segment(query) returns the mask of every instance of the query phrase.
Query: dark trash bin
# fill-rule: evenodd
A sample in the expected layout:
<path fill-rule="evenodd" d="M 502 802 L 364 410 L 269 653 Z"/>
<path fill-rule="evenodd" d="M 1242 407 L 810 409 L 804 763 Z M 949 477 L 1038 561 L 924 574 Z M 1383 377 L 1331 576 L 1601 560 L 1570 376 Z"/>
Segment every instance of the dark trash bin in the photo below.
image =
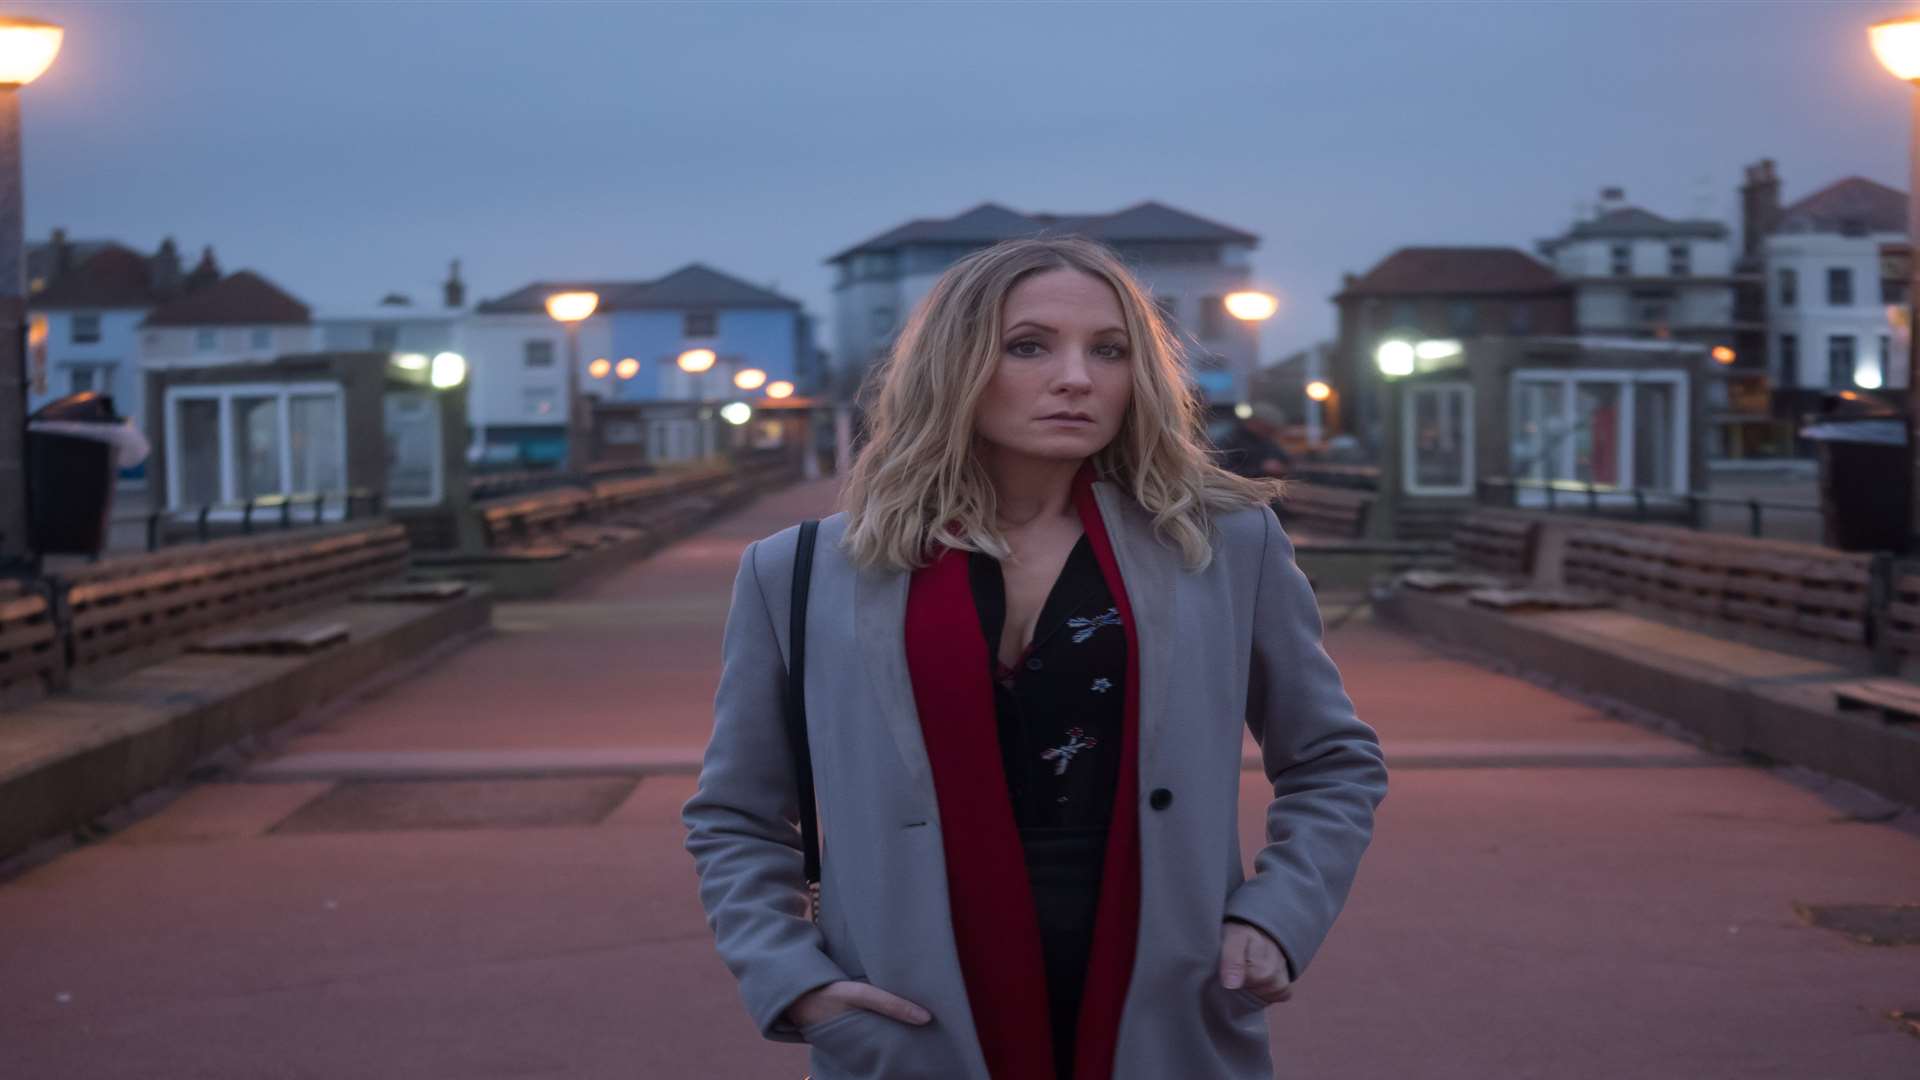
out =
<path fill-rule="evenodd" d="M 1858 393 L 1830 396 L 1822 413 L 1800 432 L 1816 447 L 1825 544 L 1842 551 L 1905 551 L 1911 526 L 1912 454 L 1908 447 L 1908 422 L 1904 413 L 1884 402 Z"/>
<path fill-rule="evenodd" d="M 28 418 L 25 454 L 29 513 L 28 546 L 34 553 L 96 555 L 106 546 L 114 485 L 117 471 L 144 461 L 148 447 L 143 436 L 115 412 L 111 396 L 86 391 L 51 401 Z"/>

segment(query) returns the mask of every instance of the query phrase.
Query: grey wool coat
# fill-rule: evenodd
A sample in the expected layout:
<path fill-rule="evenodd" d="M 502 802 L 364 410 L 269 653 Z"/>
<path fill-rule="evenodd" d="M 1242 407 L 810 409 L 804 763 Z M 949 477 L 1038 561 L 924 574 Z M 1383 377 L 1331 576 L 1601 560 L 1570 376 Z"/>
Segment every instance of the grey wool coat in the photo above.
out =
<path fill-rule="evenodd" d="M 820 527 L 807 620 L 806 695 L 824 855 L 821 917 L 809 920 L 790 756 L 781 716 L 795 527 L 755 542 L 743 554 L 727 622 L 714 728 L 695 794 L 682 812 L 709 922 L 753 1019 L 769 1039 L 809 1042 L 814 1080 L 990 1080 L 973 1025 L 952 930 L 940 820 L 905 656 L 904 624 L 909 573 L 856 569 L 839 549 L 846 516 L 834 515 Z M 1386 769 L 1375 732 L 1359 719 L 1321 640 L 1322 623 L 1313 595 L 1274 512 L 1262 505 L 1220 516 L 1211 566 L 1196 573 L 1155 537 L 1149 515 L 1122 489 L 1099 480 L 1093 490 L 1135 614 L 1140 668 L 1139 799 L 1138 814 L 1142 880 L 1135 965 L 1120 1026 L 1114 1080 L 1266 1080 L 1274 1075 L 1263 1004 L 1248 992 L 1222 989 L 1217 972 L 1222 922 L 1227 916 L 1257 925 L 1283 946 L 1297 977 L 1308 967 L 1345 901 L 1386 789 Z M 914 1028 L 858 1009 L 796 1031 L 782 1015 L 806 991 L 842 979 L 864 980 L 928 1008 L 933 1022 Z M 1272 796 L 1251 877 L 1246 877 L 1236 830 L 1244 729 L 1257 739 Z"/>

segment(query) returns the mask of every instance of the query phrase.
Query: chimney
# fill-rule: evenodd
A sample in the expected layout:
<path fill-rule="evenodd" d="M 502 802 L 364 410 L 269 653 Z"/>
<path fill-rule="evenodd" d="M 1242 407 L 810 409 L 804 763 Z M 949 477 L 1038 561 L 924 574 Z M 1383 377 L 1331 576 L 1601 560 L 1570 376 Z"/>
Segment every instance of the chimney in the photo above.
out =
<path fill-rule="evenodd" d="M 1772 159 L 1764 159 L 1745 168 L 1745 182 L 1741 188 L 1743 258 L 1751 259 L 1757 257 L 1766 237 L 1773 232 L 1779 221 L 1782 209 L 1779 179 Z"/>
<path fill-rule="evenodd" d="M 449 277 L 444 284 L 444 301 L 447 308 L 456 310 L 464 308 L 465 287 L 460 275 L 460 261 L 456 259 L 451 262 Z"/>
<path fill-rule="evenodd" d="M 72 251 L 64 228 L 56 228 L 52 229 L 51 245 L 52 253 L 50 270 L 48 276 L 49 280 L 57 280 L 72 269 Z"/>
<path fill-rule="evenodd" d="M 151 275 L 153 291 L 161 297 L 170 297 L 176 294 L 181 286 L 181 264 L 175 240 L 170 236 L 165 239 L 151 262 Z"/>
<path fill-rule="evenodd" d="M 204 249 L 201 260 L 187 276 L 185 283 L 187 292 L 193 292 L 218 282 L 220 278 L 220 273 L 211 244 Z"/>
<path fill-rule="evenodd" d="M 1626 207 L 1624 188 L 1617 186 L 1611 186 L 1600 189 L 1599 202 L 1596 208 L 1596 216 L 1603 216 Z"/>
<path fill-rule="evenodd" d="M 412 307 L 411 297 L 406 294 L 395 292 L 386 294 L 379 302 L 379 307 Z"/>

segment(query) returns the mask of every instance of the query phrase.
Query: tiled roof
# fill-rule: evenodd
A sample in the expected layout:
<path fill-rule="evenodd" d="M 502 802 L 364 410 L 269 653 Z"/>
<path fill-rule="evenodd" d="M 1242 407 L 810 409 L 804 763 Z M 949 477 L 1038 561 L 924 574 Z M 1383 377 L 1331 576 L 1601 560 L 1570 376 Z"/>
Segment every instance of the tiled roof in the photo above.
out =
<path fill-rule="evenodd" d="M 1782 209 L 1775 232 L 1828 233 L 1907 232 L 1908 193 L 1864 178 L 1850 177 L 1830 185 Z"/>
<path fill-rule="evenodd" d="M 1721 239 L 1730 235 L 1727 226 L 1720 222 L 1702 219 L 1690 220 L 1667 219 L 1637 207 L 1625 206 L 1604 213 L 1591 220 L 1576 223 L 1565 236 L 1548 241 L 1542 246 L 1548 250 L 1570 241 L 1589 239 L 1683 238 Z"/>
<path fill-rule="evenodd" d="M 151 326 L 262 325 L 278 324 L 305 324 L 311 322 L 311 312 L 307 306 L 263 277 L 251 271 L 239 271 L 212 284 L 172 300 L 152 312 L 142 325 Z"/>
<path fill-rule="evenodd" d="M 836 262 L 858 253 L 891 251 L 910 244 L 982 246 L 1013 238 L 1040 235 L 1080 235 L 1109 243 L 1146 242 L 1204 242 L 1257 244 L 1257 236 L 1151 200 L 1108 214 L 1021 213 L 993 203 L 984 203 L 956 216 L 943 219 L 915 219 L 831 256 L 826 262 Z"/>
<path fill-rule="evenodd" d="M 1368 296 L 1505 294 L 1547 293 L 1568 287 L 1549 266 L 1520 250 L 1508 247 L 1409 247 L 1398 250 L 1344 288 L 1337 298 Z"/>
<path fill-rule="evenodd" d="M 153 288 L 148 258 L 119 244 L 107 244 L 97 248 L 93 254 L 30 298 L 30 305 L 39 309 L 80 308 L 147 308 L 160 301 Z"/>
<path fill-rule="evenodd" d="M 599 311 L 714 308 L 741 309 L 755 308 L 800 309 L 798 301 L 696 263 L 652 281 L 536 282 L 498 298 L 480 303 L 474 310 L 482 314 L 502 314 L 545 313 L 545 299 L 553 293 L 567 291 L 592 291 L 600 294 Z"/>

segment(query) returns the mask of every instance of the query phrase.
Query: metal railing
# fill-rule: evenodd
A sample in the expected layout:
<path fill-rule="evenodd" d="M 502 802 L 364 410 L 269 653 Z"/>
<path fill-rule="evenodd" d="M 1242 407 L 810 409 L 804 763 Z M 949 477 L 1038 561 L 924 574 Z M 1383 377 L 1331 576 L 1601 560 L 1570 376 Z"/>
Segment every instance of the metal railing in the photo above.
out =
<path fill-rule="evenodd" d="M 1680 517 L 1688 527 L 1702 529 L 1707 522 L 1706 511 L 1715 507 L 1745 510 L 1748 516 L 1748 535 L 1758 539 L 1765 535 L 1765 512 L 1809 514 L 1819 517 L 1823 512 L 1819 505 L 1762 500 L 1757 498 L 1704 495 L 1570 480 L 1543 480 L 1513 477 L 1484 477 L 1478 483 L 1481 504 L 1602 516 L 1624 517 L 1630 505 L 1632 520 L 1671 522 Z M 1520 505 L 1519 495 L 1523 490 L 1544 492 L 1544 505 Z M 1658 513 L 1662 508 L 1680 513 Z"/>
<path fill-rule="evenodd" d="M 217 526 L 238 525 L 237 535 L 250 535 L 265 529 L 287 530 L 321 525 L 331 521 L 354 520 L 357 516 L 378 517 L 384 509 L 381 493 L 366 489 L 349 489 L 340 491 L 264 495 L 237 502 L 203 504 L 198 507 L 151 511 L 144 515 L 146 551 L 157 551 L 168 543 L 168 523 L 191 523 L 194 541 L 204 543 L 221 535 L 235 534 Z M 339 509 L 336 517 L 328 518 L 329 506 Z"/>

